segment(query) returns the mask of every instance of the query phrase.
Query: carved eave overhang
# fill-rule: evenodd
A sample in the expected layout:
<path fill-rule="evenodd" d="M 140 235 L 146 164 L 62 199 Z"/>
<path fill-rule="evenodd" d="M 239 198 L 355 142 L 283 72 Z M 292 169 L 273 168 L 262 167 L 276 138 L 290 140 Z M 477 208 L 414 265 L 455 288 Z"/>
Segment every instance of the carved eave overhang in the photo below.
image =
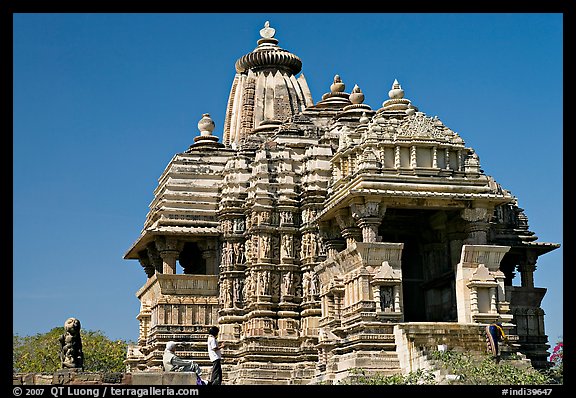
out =
<path fill-rule="evenodd" d="M 384 175 L 380 174 L 357 174 L 349 181 L 331 193 L 325 202 L 323 211 L 318 214 L 317 221 L 327 221 L 333 218 L 338 210 L 347 207 L 352 203 L 363 197 L 376 198 L 386 206 L 393 208 L 446 209 L 453 209 L 473 207 L 492 208 L 499 205 L 513 201 L 514 197 L 506 191 L 499 192 L 490 186 L 488 178 L 482 179 L 470 179 L 462 178 L 440 179 L 432 177 Z"/>
<path fill-rule="evenodd" d="M 156 273 L 148 279 L 144 285 L 136 292 L 136 297 L 141 297 L 149 291 L 153 289 L 157 290 L 157 295 L 164 295 L 168 296 L 172 295 L 191 296 L 217 296 L 218 290 L 218 275 L 200 275 L 196 274 L 192 275 L 180 274 L 160 274 Z M 189 283 L 181 283 L 184 281 L 189 281 Z"/>
<path fill-rule="evenodd" d="M 219 236 L 220 232 L 219 228 L 215 226 L 191 226 L 187 227 L 179 226 L 161 226 L 144 230 L 136 241 L 132 245 L 124 255 L 123 259 L 139 259 L 138 253 L 146 248 L 148 244 L 154 241 L 156 236 L 166 236 L 179 237 L 185 240 L 193 240 L 194 238 L 201 237 Z"/>
<path fill-rule="evenodd" d="M 511 246 L 510 253 L 514 253 L 524 255 L 528 252 L 533 253 L 537 257 L 557 249 L 562 245 L 557 243 L 543 242 L 526 242 L 524 241 L 517 244 Z"/>

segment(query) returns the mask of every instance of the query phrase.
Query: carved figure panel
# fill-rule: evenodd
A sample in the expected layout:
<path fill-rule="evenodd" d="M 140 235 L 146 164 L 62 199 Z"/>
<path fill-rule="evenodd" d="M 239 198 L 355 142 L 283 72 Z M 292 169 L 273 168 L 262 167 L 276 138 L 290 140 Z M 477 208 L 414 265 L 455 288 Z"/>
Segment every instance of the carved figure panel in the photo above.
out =
<path fill-rule="evenodd" d="M 293 273 L 289 271 L 285 273 L 284 274 L 282 278 L 281 292 L 282 296 L 292 295 L 293 293 L 292 274 Z"/>
<path fill-rule="evenodd" d="M 285 258 L 289 258 L 293 257 L 293 239 L 292 235 L 283 235 L 282 238 L 281 253 L 281 257 Z"/>
<path fill-rule="evenodd" d="M 394 309 L 394 302 L 393 287 L 391 286 L 380 286 L 380 308 L 384 311 L 393 311 Z"/>

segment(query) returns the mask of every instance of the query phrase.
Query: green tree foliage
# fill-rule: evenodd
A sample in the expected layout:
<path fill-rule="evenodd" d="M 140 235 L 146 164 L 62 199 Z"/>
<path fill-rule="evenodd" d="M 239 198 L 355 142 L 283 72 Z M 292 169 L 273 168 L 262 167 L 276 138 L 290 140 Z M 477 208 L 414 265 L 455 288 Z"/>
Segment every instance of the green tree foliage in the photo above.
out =
<path fill-rule="evenodd" d="M 59 355 L 60 349 L 59 337 L 64 333 L 64 327 L 56 327 L 46 333 L 29 336 L 13 335 L 13 373 L 52 373 L 61 368 Z M 126 356 L 127 342 L 122 340 L 111 341 L 100 331 L 82 330 L 81 334 L 84 357 L 84 372 L 122 372 L 126 369 L 123 363 Z"/>
<path fill-rule="evenodd" d="M 383 375 L 381 374 L 367 375 L 363 369 L 352 369 L 351 371 L 352 377 L 342 384 L 363 385 L 429 385 L 436 384 L 434 373 L 428 370 L 419 369 L 404 375 L 405 374 Z"/>

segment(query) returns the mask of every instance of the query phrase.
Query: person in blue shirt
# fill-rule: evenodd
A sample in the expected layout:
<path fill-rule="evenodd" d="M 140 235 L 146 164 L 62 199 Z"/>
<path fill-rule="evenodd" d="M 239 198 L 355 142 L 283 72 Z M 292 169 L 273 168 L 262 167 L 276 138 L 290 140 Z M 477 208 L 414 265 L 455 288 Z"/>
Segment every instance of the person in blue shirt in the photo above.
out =
<path fill-rule="evenodd" d="M 500 361 L 500 355 L 499 344 L 501 340 L 506 340 L 507 338 L 502 327 L 502 323 L 493 323 L 486 326 L 486 334 L 488 350 L 492 355 L 495 361 L 498 362 Z"/>

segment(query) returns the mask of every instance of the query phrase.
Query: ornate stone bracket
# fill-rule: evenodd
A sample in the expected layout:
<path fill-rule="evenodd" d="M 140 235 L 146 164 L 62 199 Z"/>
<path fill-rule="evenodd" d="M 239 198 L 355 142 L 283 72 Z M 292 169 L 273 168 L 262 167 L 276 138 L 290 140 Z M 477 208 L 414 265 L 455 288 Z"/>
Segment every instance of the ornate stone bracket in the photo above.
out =
<path fill-rule="evenodd" d="M 353 219 L 349 209 L 347 208 L 345 209 L 341 209 L 337 212 L 336 216 L 336 220 L 341 230 L 341 235 L 345 238 L 347 247 L 351 247 L 355 242 L 361 241 L 361 237 L 362 235 L 361 230 L 356 224 L 355 220 Z"/>
<path fill-rule="evenodd" d="M 328 258 L 334 257 L 335 255 L 345 247 L 345 243 L 342 238 L 342 235 L 339 228 L 337 224 L 332 222 L 321 222 L 319 226 L 319 232 L 321 243 L 326 249 L 326 253 Z"/>

